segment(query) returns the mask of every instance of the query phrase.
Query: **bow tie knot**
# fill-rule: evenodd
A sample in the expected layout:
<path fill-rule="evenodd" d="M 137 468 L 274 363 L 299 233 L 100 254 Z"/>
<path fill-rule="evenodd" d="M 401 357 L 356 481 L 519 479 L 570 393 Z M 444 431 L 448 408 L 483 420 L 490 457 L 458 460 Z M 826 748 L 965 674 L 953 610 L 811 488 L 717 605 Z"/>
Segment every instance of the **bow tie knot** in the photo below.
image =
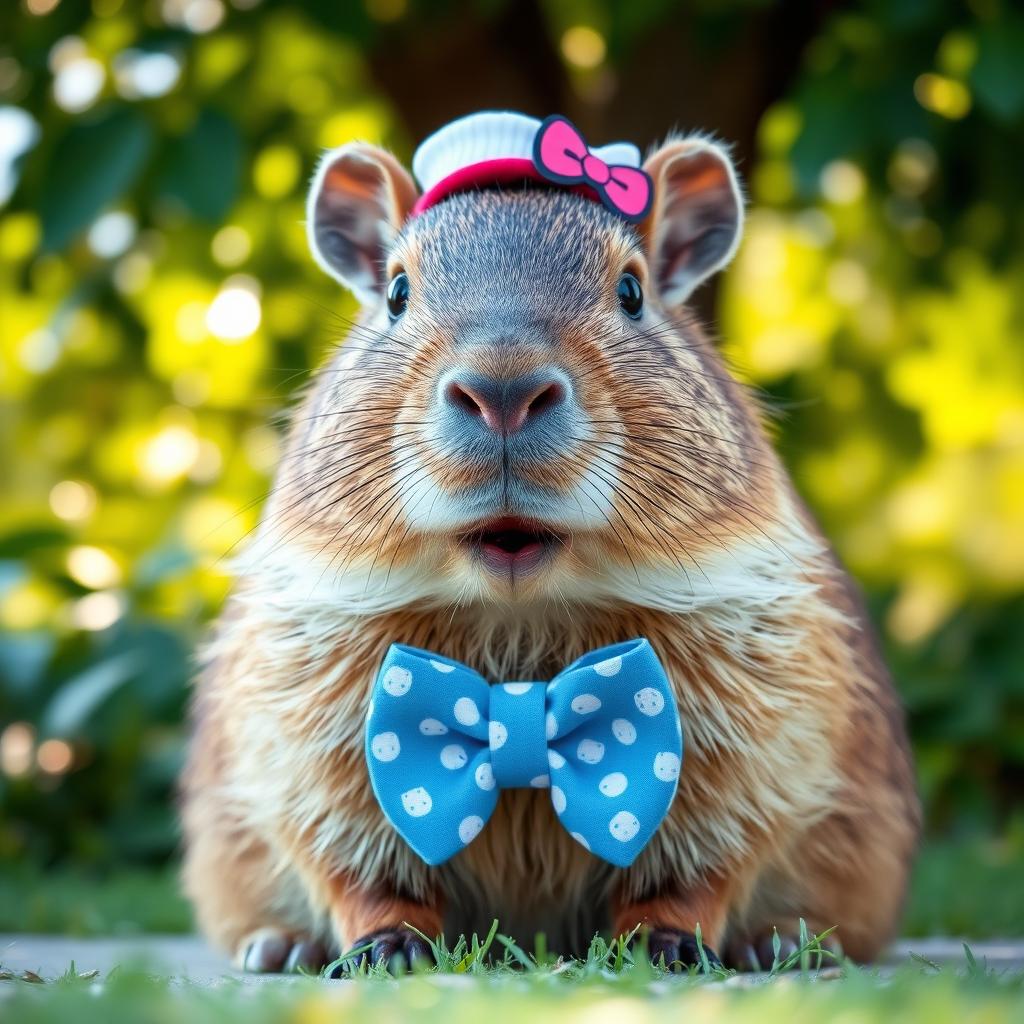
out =
<path fill-rule="evenodd" d="M 488 732 L 490 759 L 496 783 L 499 788 L 543 787 L 549 784 L 545 717 L 546 713 L 546 683 L 509 683 L 491 687 Z M 514 728 L 509 729 L 508 722 L 514 723 Z"/>
<path fill-rule="evenodd" d="M 514 682 L 491 685 L 466 665 L 412 647 L 392 645 L 379 674 L 367 718 L 366 755 L 373 790 L 387 817 L 412 848 L 430 864 L 442 863 L 476 838 L 493 812 L 502 788 L 549 789 L 554 812 L 575 840 L 596 855 L 623 867 L 632 862 L 660 824 L 674 795 L 681 762 L 682 740 L 677 710 L 663 668 L 647 641 L 639 639 L 594 651 L 573 663 L 550 682 Z"/>
<path fill-rule="evenodd" d="M 582 160 L 582 170 L 584 175 L 593 183 L 597 185 L 606 185 L 611 177 L 610 167 L 602 160 L 592 154 L 588 153 Z"/>

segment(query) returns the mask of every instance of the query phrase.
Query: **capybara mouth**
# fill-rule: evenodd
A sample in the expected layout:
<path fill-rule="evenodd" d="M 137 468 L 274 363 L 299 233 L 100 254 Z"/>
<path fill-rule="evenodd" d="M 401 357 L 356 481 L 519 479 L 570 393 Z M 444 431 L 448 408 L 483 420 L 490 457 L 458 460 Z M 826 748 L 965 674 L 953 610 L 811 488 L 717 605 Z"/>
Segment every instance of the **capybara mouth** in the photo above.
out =
<path fill-rule="evenodd" d="M 538 567 L 549 553 L 565 543 L 562 535 L 540 523 L 515 517 L 500 517 L 483 523 L 475 529 L 463 535 L 461 540 L 470 547 L 489 571 L 506 576 L 521 576 Z"/>

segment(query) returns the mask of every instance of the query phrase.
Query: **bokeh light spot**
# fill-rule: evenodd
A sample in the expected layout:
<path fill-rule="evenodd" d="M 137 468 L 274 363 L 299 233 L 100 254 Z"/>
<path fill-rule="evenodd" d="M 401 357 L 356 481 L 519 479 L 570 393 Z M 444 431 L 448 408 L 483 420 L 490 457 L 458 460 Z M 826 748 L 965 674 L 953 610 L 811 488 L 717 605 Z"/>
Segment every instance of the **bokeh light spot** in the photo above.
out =
<path fill-rule="evenodd" d="M 89 246 L 95 254 L 103 258 L 113 258 L 119 256 L 127 250 L 134 239 L 136 231 L 136 222 L 132 215 L 124 211 L 114 210 L 101 215 L 93 224 L 88 232 L 87 241 Z"/>
<path fill-rule="evenodd" d="M 259 327 L 262 317 L 258 281 L 243 275 L 236 275 L 228 280 L 207 309 L 204 323 L 211 334 L 223 340 L 238 341 L 251 335 Z"/>
<path fill-rule="evenodd" d="M 286 145 L 273 145 L 266 148 L 257 156 L 253 168 L 253 180 L 258 191 L 267 198 L 280 198 L 290 193 L 297 183 L 301 172 L 299 156 L 293 148 Z"/>
<path fill-rule="evenodd" d="M 53 93 L 55 101 L 62 109 L 70 113 L 81 113 L 95 102 L 103 88 L 106 76 L 104 65 L 86 53 L 84 43 L 76 37 L 69 37 L 59 43 L 51 50 L 50 63 L 54 71 Z"/>
<path fill-rule="evenodd" d="M 97 498 L 95 489 L 87 482 L 69 479 L 61 481 L 54 485 L 49 494 L 49 504 L 54 515 L 67 522 L 81 522 L 88 519 L 96 509 Z"/>
<path fill-rule="evenodd" d="M 18 777 L 26 774 L 31 767 L 35 736 L 34 728 L 28 722 L 14 722 L 7 726 L 0 735 L 0 769 L 10 777 Z"/>
<path fill-rule="evenodd" d="M 119 564 L 102 548 L 89 545 L 79 545 L 69 550 L 67 558 L 67 566 L 69 575 L 82 586 L 97 590 L 109 588 L 121 582 L 122 573 Z"/>
<path fill-rule="evenodd" d="M 69 743 L 60 739 L 48 739 L 39 746 L 36 755 L 36 760 L 41 770 L 52 775 L 63 775 L 71 769 L 74 758 L 73 750 Z"/>
<path fill-rule="evenodd" d="M 183 424 L 172 423 L 163 428 L 144 445 L 141 454 L 139 468 L 143 482 L 156 487 L 164 487 L 179 480 L 191 470 L 200 454 L 199 441 L 195 433 Z"/>
<path fill-rule="evenodd" d="M 237 225 L 227 225 L 216 232 L 211 242 L 211 252 L 214 259 L 218 264 L 227 267 L 235 267 L 246 261 L 251 253 L 252 243 L 249 233 L 243 228 Z"/>
<path fill-rule="evenodd" d="M 146 51 L 128 49 L 118 53 L 113 62 L 113 73 L 117 90 L 124 98 L 132 100 L 163 96 L 172 90 L 180 79 L 182 68 L 180 61 L 171 53 L 162 51 Z"/>
<path fill-rule="evenodd" d="M 125 603 L 122 595 L 112 591 L 98 591 L 76 600 L 71 608 L 71 622 L 76 628 L 87 631 L 101 631 L 107 629 L 121 618 L 125 610 Z"/>
<path fill-rule="evenodd" d="M 923 108 L 952 120 L 962 119 L 970 111 L 972 103 L 970 91 L 962 82 L 934 73 L 923 73 L 914 81 L 914 96 Z"/>
<path fill-rule="evenodd" d="M 561 49 L 563 56 L 567 62 L 579 68 L 590 69 L 598 67 L 605 59 L 607 47 L 604 37 L 593 27 L 585 25 L 576 25 L 567 29 L 561 39 Z"/>
<path fill-rule="evenodd" d="M 830 202 L 840 205 L 847 205 L 856 202 L 863 196 L 866 185 L 863 172 L 856 164 L 846 160 L 835 160 L 826 165 L 820 175 L 820 188 L 823 196 Z"/>
<path fill-rule="evenodd" d="M 169 24 L 184 28 L 195 34 L 203 34 L 211 32 L 219 26 L 225 15 L 225 9 L 221 0 L 163 0 L 161 11 L 165 21 Z"/>

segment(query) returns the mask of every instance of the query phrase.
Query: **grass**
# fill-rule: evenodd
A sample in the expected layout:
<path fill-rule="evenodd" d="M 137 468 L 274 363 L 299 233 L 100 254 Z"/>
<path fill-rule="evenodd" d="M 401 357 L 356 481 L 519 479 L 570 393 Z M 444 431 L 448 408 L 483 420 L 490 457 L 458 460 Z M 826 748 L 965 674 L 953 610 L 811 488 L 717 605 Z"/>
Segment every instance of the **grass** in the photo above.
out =
<path fill-rule="evenodd" d="M 666 1021 L 807 1024 L 836 1019 L 851 1024 L 898 1021 L 952 1024 L 967 1021 L 1000 1024 L 1024 1020 L 1024 975 L 997 975 L 967 949 L 959 969 L 941 968 L 922 960 L 883 978 L 876 972 L 833 963 L 816 936 L 804 935 L 801 948 L 785 961 L 770 965 L 768 980 L 751 986 L 729 972 L 706 967 L 671 977 L 658 971 L 626 942 L 595 939 L 584 960 L 559 960 L 540 945 L 530 953 L 495 927 L 485 936 L 431 944 L 439 967 L 395 982 L 381 968 L 363 969 L 354 980 L 326 983 L 312 977 L 246 984 L 228 981 L 210 988 L 167 977 L 151 966 L 126 964 L 105 977 L 79 975 L 72 967 L 63 978 L 45 981 L 4 972 L 0 948 L 0 1024 L 175 1024 L 234 1024 L 331 1024 L 350 1021 L 497 1024 L 662 1024 Z M 0 931 L 112 935 L 184 932 L 191 929 L 190 911 L 178 892 L 175 870 L 119 872 L 103 879 L 70 869 L 52 872 L 23 866 L 0 868 Z M 1020 842 L 931 843 L 921 854 L 909 899 L 904 935 L 946 934 L 982 937 L 1020 934 L 1024 911 Z"/>
<path fill-rule="evenodd" d="M 324 984 L 310 977 L 269 984 L 227 983 L 209 988 L 157 976 L 137 966 L 114 971 L 105 980 L 71 971 L 53 982 L 7 978 L 0 967 L 0 1020 L 28 1024 L 149 1024 L 243 1022 L 250 1024 L 331 1024 L 356 1020 L 384 1024 L 415 1019 L 423 1024 L 510 1024 L 528 1019 L 531 1024 L 657 1024 L 684 1019 L 690 1024 L 728 1021 L 737 1024 L 799 1024 L 830 1020 L 861 1024 L 898 1020 L 903 1022 L 1011 1024 L 1024 1018 L 1024 979 L 989 971 L 966 950 L 965 967 L 956 973 L 922 962 L 881 981 L 876 973 L 848 965 L 830 966 L 814 936 L 786 963 L 778 964 L 768 979 L 747 987 L 728 972 L 696 969 L 685 975 L 668 976 L 630 954 L 626 942 L 594 943 L 586 960 L 567 963 L 539 953 L 530 955 L 492 929 L 490 935 L 441 950 L 441 968 L 397 980 L 373 971 L 353 980 Z M 503 946 L 493 967 L 486 958 Z"/>
<path fill-rule="evenodd" d="M 543 934 L 538 935 L 533 953 L 527 953 L 513 938 L 500 934 L 498 920 L 494 920 L 488 933 L 482 940 L 475 934 L 469 939 L 462 935 L 451 948 L 442 937 L 436 939 L 413 929 L 431 948 L 435 965 L 428 973 L 447 975 L 471 975 L 560 976 L 567 980 L 583 980 L 596 976 L 630 977 L 634 980 L 650 982 L 664 977 L 667 970 L 681 965 L 664 963 L 664 956 L 657 967 L 651 965 L 646 946 L 646 936 L 637 929 L 610 942 L 598 935 L 592 939 L 586 957 L 581 959 L 559 957 L 547 950 Z M 777 932 L 774 938 L 774 961 L 765 967 L 770 978 L 797 968 L 804 974 L 839 964 L 838 957 L 821 944 L 834 929 L 815 935 L 808 934 L 805 922 L 800 920 L 800 947 L 785 958 L 780 956 L 780 942 Z M 703 945 L 699 923 L 696 934 L 700 963 L 687 969 L 688 976 L 724 981 L 734 977 L 736 972 L 711 964 Z M 357 959 L 368 946 L 352 950 L 325 967 L 322 974 L 329 977 L 336 967 Z M 390 977 L 384 964 L 362 966 L 358 973 L 362 976 L 386 980 Z"/>
<path fill-rule="evenodd" d="M 0 932 L 40 933 L 91 936 L 149 933 L 167 934 L 191 932 L 192 928 L 191 908 L 180 894 L 176 868 L 159 871 L 137 869 L 120 871 L 110 876 L 96 876 L 83 871 L 67 868 L 49 871 L 29 866 L 5 867 L 0 864 Z"/>

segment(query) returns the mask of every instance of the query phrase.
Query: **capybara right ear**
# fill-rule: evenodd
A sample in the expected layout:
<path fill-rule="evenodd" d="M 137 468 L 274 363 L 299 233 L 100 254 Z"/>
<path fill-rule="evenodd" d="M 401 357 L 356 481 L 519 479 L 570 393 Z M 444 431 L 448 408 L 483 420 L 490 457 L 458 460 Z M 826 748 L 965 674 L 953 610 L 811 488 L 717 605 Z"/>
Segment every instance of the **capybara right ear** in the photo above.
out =
<path fill-rule="evenodd" d="M 352 291 L 362 304 L 369 305 L 379 301 L 385 286 L 385 265 L 387 252 L 416 201 L 417 191 L 410 175 L 390 153 L 370 144 L 356 142 L 345 145 L 326 154 L 318 167 L 307 202 L 307 234 L 313 255 L 324 270 Z"/>

